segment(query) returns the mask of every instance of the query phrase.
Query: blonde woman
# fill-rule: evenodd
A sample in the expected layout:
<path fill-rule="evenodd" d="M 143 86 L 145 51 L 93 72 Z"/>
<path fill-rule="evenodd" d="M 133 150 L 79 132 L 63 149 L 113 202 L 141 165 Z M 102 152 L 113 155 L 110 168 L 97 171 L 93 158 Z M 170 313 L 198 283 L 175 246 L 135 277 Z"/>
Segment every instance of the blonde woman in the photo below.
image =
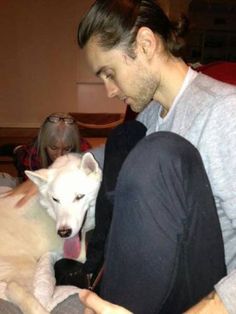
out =
<path fill-rule="evenodd" d="M 89 143 L 84 140 L 80 135 L 79 129 L 73 117 L 66 113 L 53 113 L 46 118 L 40 128 L 37 138 L 32 144 L 19 146 L 14 150 L 15 156 L 15 162 L 18 172 L 18 176 L 26 181 L 26 177 L 24 173 L 25 170 L 36 170 L 40 168 L 47 168 L 57 158 L 70 152 L 83 152 L 90 148 Z"/>

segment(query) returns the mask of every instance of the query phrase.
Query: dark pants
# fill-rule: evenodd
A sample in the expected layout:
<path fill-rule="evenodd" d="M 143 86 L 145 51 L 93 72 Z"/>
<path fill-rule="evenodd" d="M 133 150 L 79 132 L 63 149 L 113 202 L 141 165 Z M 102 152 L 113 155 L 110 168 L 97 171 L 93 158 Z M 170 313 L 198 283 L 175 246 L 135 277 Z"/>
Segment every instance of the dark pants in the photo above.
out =
<path fill-rule="evenodd" d="M 110 228 L 114 203 L 114 192 L 119 172 L 124 161 L 133 147 L 146 135 L 146 127 L 142 124 L 136 121 L 130 121 L 116 127 L 107 138 L 105 149 L 105 154 L 103 172 L 103 177 L 100 189 L 97 197 L 95 215 L 95 224 L 96 226 L 91 239 L 89 242 L 87 250 L 87 260 L 84 266 L 85 271 L 88 273 L 93 273 L 95 279 L 103 264 L 104 260 L 104 254 L 105 246 L 108 234 Z"/>
<path fill-rule="evenodd" d="M 112 211 L 112 194 L 114 197 L 114 208 L 105 257 L 105 269 L 102 281 L 101 296 L 107 300 L 123 306 L 136 314 L 167 313 L 181 313 L 212 291 L 215 283 L 221 279 L 225 274 L 224 252 L 221 232 L 215 205 L 210 185 L 199 153 L 188 141 L 173 133 L 167 132 L 157 132 L 142 139 L 138 143 L 120 163 L 121 169 L 113 190 L 103 190 L 111 203 L 110 220 Z M 110 163 L 110 174 L 113 178 L 113 167 Z M 99 219 L 102 230 L 102 214 Z M 107 171 L 106 176 L 110 177 Z"/>

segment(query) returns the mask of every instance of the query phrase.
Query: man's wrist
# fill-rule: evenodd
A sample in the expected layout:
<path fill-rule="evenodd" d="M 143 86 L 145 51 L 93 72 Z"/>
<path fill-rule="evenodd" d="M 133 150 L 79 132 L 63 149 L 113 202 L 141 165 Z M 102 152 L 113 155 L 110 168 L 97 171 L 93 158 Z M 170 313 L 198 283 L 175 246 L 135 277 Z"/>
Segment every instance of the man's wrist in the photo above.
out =
<path fill-rule="evenodd" d="M 189 314 L 207 314 L 211 313 L 220 314 L 227 314 L 227 310 L 225 309 L 224 305 L 215 290 L 214 290 L 204 298 L 198 303 L 190 309 L 184 313 Z"/>

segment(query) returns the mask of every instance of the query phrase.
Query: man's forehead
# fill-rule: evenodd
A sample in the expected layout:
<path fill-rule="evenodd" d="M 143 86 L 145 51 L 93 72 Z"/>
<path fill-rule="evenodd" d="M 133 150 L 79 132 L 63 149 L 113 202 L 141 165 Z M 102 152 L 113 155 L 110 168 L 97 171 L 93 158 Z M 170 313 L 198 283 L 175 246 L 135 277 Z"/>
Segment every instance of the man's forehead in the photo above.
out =
<path fill-rule="evenodd" d="M 98 66 L 97 64 L 100 58 L 102 58 L 102 54 L 103 52 L 97 41 L 93 38 L 91 38 L 86 44 L 84 48 L 84 50 L 85 56 L 89 65 L 95 73 L 96 71 L 96 67 Z"/>
<path fill-rule="evenodd" d="M 102 48 L 98 41 L 96 39 L 92 38 L 87 43 L 84 49 L 85 51 L 85 55 L 89 65 L 93 71 L 95 75 L 98 75 L 113 63 L 114 61 L 119 59 L 119 55 L 123 54 L 122 53 L 118 48 L 111 49 L 109 50 Z"/>

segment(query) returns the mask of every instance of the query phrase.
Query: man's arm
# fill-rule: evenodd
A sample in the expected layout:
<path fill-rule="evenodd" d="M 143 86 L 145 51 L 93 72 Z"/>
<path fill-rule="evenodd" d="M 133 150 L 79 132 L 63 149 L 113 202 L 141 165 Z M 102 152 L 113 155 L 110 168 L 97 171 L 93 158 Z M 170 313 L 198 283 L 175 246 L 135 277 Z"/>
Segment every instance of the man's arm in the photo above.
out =
<path fill-rule="evenodd" d="M 196 305 L 186 312 L 186 314 L 206 314 L 211 313 L 218 314 L 222 314 L 226 313 L 231 314 L 236 314 L 236 270 L 234 270 L 215 285 L 215 290 L 206 297 Z"/>
<path fill-rule="evenodd" d="M 217 293 L 224 305 L 227 311 L 227 313 L 231 314 L 235 314 L 236 312 L 236 269 L 233 271 L 225 277 L 219 282 L 215 285 L 215 289 Z"/>
<path fill-rule="evenodd" d="M 216 292 L 217 291 L 212 291 L 208 296 L 203 299 L 189 310 L 184 313 L 187 314 L 208 314 L 212 313 L 217 314 L 226 314 L 228 313 L 225 307 L 220 298 Z"/>
<path fill-rule="evenodd" d="M 104 300 L 97 296 L 95 293 L 88 290 L 82 289 L 79 294 L 80 300 L 84 304 L 85 308 L 84 314 L 104 314 L 108 313 L 119 314 L 133 314 L 124 308 L 111 303 Z M 210 313 L 219 314 L 225 314 L 230 313 L 225 309 L 224 305 L 219 297 L 215 291 L 213 291 L 196 305 L 184 313 L 187 314 L 212 314 Z M 231 313 L 235 313 L 235 308 L 233 312 L 229 312 Z"/>

